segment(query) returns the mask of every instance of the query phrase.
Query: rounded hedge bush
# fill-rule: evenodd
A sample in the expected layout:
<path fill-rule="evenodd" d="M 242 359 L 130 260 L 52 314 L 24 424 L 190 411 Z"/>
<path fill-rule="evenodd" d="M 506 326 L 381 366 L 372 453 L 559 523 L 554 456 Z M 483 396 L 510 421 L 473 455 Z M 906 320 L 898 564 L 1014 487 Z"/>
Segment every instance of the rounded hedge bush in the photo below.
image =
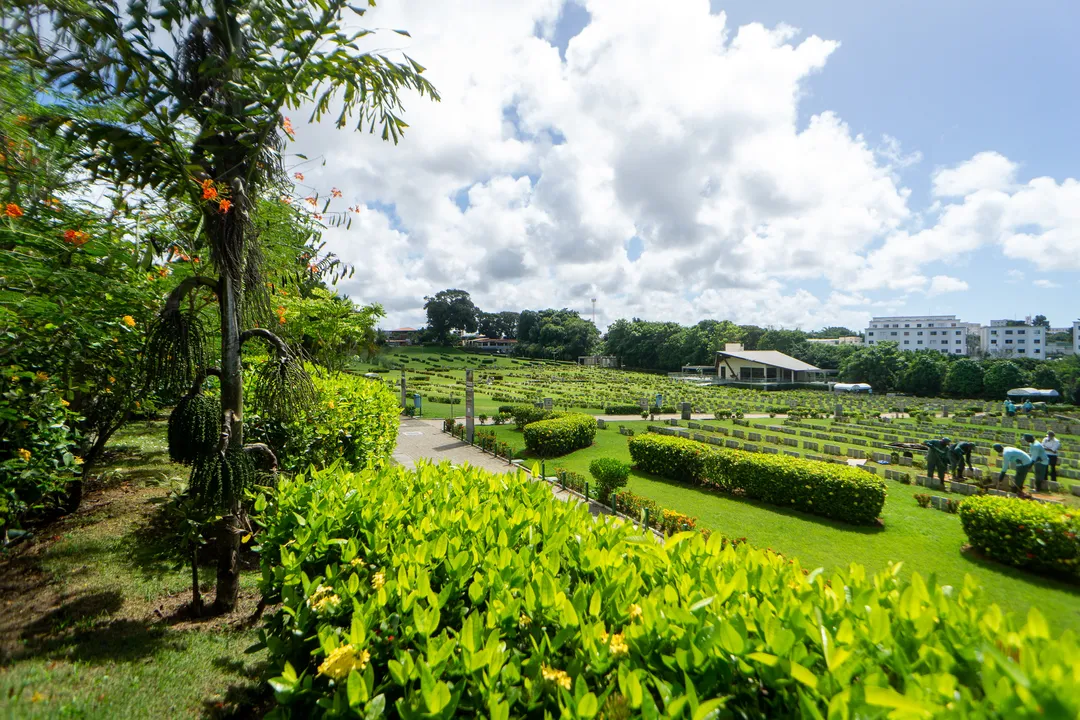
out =
<path fill-rule="evenodd" d="M 611 458 L 600 458 L 590 462 L 589 472 L 596 481 L 598 490 L 599 499 L 606 503 L 612 491 L 626 486 L 630 471 L 629 465 L 617 459 Z"/>
<path fill-rule="evenodd" d="M 563 455 L 591 445 L 594 441 L 597 425 L 595 418 L 582 414 L 567 414 L 562 416 L 529 424 L 524 427 L 524 440 L 528 450 L 542 457 L 553 457 Z"/>
<path fill-rule="evenodd" d="M 962 526 L 973 548 L 986 556 L 1003 563 L 1043 573 L 1062 574 L 1080 578 L 1080 512 L 1060 505 L 998 496 L 969 496 L 962 501 L 958 509 Z"/>

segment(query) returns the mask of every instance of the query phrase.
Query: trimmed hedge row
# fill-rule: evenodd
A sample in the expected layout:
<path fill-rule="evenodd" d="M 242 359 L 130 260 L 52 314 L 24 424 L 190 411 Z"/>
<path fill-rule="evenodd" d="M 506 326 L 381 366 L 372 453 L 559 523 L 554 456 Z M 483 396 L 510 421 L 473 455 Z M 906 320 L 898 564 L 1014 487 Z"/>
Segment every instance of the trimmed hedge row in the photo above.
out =
<path fill-rule="evenodd" d="M 523 431 L 528 424 L 561 416 L 563 413 L 529 405 L 521 404 L 512 406 L 510 413 L 515 422 L 516 430 Z"/>
<path fill-rule="evenodd" d="M 780 455 L 768 455 L 715 447 L 688 439 L 649 433 L 635 436 L 628 440 L 631 457 L 641 470 L 675 480 L 694 482 L 722 489 L 728 492 L 739 490 L 748 497 L 776 505 L 855 524 L 873 524 L 879 517 L 887 494 L 885 481 L 865 471 L 847 466 Z"/>
<path fill-rule="evenodd" d="M 279 421 L 263 413 L 250 386 L 253 373 L 245 373 L 245 395 L 248 399 L 245 409 L 244 428 L 246 439 L 251 442 L 263 442 L 270 446 L 277 457 L 280 469 L 290 472 L 300 472 L 311 466 L 322 468 L 340 460 L 349 468 L 387 465 L 396 444 L 399 425 L 400 407 L 394 394 L 385 384 L 346 373 L 328 375 L 310 372 L 318 400 L 310 411 L 286 422 Z"/>
<path fill-rule="evenodd" d="M 894 567 L 872 576 L 858 565 L 830 574 L 804 572 L 796 560 L 693 532 L 678 533 L 660 547 L 628 523 L 596 521 L 584 506 L 557 501 L 546 486 L 523 477 L 441 465 L 349 473 L 334 469 L 282 480 L 276 492 L 258 498 L 263 591 L 274 609 L 261 629 L 277 704 L 273 717 L 540 717 L 597 718 L 720 717 L 990 718 L 1076 717 L 1080 709 L 1080 649 L 1072 632 L 1055 635 L 1037 609 L 1020 621 L 983 602 L 973 584 L 947 589 L 915 573 L 904 581 Z"/>
<path fill-rule="evenodd" d="M 542 457 L 553 457 L 563 455 L 582 448 L 589 447 L 594 441 L 597 425 L 595 418 L 582 414 L 567 414 L 560 417 L 544 420 L 526 425 L 524 429 L 524 441 L 528 450 Z"/>
<path fill-rule="evenodd" d="M 615 405 L 605 407 L 605 414 L 612 415 L 639 415 L 642 410 L 641 406 L 636 404 L 626 404 L 624 405 Z M 675 407 L 667 404 L 657 409 L 653 404 L 646 408 L 649 412 L 660 414 L 673 414 L 678 412 Z"/>
<path fill-rule="evenodd" d="M 962 526 L 973 548 L 997 561 L 1038 572 L 1070 576 L 1080 579 L 1080 513 L 1060 505 L 996 496 L 969 496 L 961 502 L 958 510 Z"/>

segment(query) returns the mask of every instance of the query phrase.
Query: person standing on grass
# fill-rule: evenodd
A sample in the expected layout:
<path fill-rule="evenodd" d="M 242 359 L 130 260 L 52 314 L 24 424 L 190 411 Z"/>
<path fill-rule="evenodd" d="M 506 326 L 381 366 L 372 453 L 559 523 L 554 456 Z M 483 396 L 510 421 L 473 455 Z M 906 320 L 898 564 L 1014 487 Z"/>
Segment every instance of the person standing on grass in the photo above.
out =
<path fill-rule="evenodd" d="M 1013 483 L 1013 489 L 1019 495 L 1023 496 L 1023 485 L 1027 474 L 1034 464 L 1030 456 L 1025 452 L 1014 447 L 995 444 L 992 448 L 1002 455 L 1002 470 L 996 481 L 1000 484 L 1005 478 L 1008 470 L 1015 468 L 1015 475 Z"/>
<path fill-rule="evenodd" d="M 1030 400 L 1025 400 L 1022 407 L 1025 414 L 1030 415 L 1034 408 L 1034 406 Z"/>
<path fill-rule="evenodd" d="M 951 441 L 948 437 L 944 437 L 939 440 L 928 440 L 923 443 L 927 448 L 926 460 L 927 470 L 927 478 L 932 480 L 936 471 L 941 481 L 944 482 L 946 470 L 949 468 L 949 448 Z"/>
<path fill-rule="evenodd" d="M 1006 416 L 1011 417 L 1015 416 L 1016 412 L 1016 407 L 1014 403 L 1010 399 L 1006 399 L 1004 403 L 1004 407 Z"/>
<path fill-rule="evenodd" d="M 1057 482 L 1057 474 L 1058 454 L 1061 444 L 1053 431 L 1048 431 L 1046 437 L 1043 439 L 1042 444 L 1048 456 L 1048 467 L 1051 482 Z"/>
<path fill-rule="evenodd" d="M 1034 489 L 1043 493 L 1047 488 L 1046 479 L 1049 462 L 1048 454 L 1041 442 L 1037 441 L 1032 434 L 1025 434 L 1023 437 L 1024 442 L 1028 444 L 1028 453 L 1034 463 Z"/>
<path fill-rule="evenodd" d="M 952 446 L 949 452 L 951 471 L 954 480 L 964 480 L 965 467 L 973 469 L 972 459 L 972 453 L 975 447 L 975 443 L 968 441 L 963 442 L 958 442 Z"/>

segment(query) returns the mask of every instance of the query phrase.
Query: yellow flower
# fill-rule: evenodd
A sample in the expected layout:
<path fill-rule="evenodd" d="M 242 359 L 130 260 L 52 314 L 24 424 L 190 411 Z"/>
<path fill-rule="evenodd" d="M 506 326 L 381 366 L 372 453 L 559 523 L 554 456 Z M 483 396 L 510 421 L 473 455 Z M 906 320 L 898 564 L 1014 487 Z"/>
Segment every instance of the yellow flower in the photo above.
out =
<path fill-rule="evenodd" d="M 542 678 L 546 681 L 563 688 L 567 690 L 571 689 L 571 677 L 564 671 L 555 669 L 542 664 L 541 669 Z"/>
<path fill-rule="evenodd" d="M 637 604 L 631 604 L 629 607 L 628 612 L 631 619 L 637 619 L 641 617 L 642 613 L 641 607 Z"/>
<path fill-rule="evenodd" d="M 358 557 L 355 558 L 349 562 L 350 566 L 356 566 L 362 564 L 362 560 Z"/>
<path fill-rule="evenodd" d="M 328 401 L 327 405 L 329 409 L 334 409 L 335 407 L 335 403 L 333 400 L 329 400 L 331 401 Z"/>
<path fill-rule="evenodd" d="M 74 460 L 74 461 L 76 465 L 80 465 L 84 464 L 84 460 L 82 457 L 76 456 L 75 455 Z"/>
<path fill-rule="evenodd" d="M 114 384 L 115 382 L 115 377 L 111 376 L 109 376 L 108 380 L 110 384 Z"/>
<path fill-rule="evenodd" d="M 522 613 L 519 619 L 519 627 L 526 628 L 531 625 L 532 621 L 526 614 Z"/>
<path fill-rule="evenodd" d="M 313 595 L 307 599 L 307 604 L 318 613 L 337 608 L 341 603 L 340 597 L 335 594 L 332 587 L 323 585 L 319 585 Z"/>
<path fill-rule="evenodd" d="M 380 590 L 384 586 L 385 582 L 385 578 L 384 573 L 380 571 L 376 573 L 372 576 L 371 582 L 372 588 L 376 591 Z"/>
<path fill-rule="evenodd" d="M 122 322 L 129 327 L 134 327 L 136 324 L 136 322 L 132 315 L 126 315 L 122 317 Z"/>
<path fill-rule="evenodd" d="M 617 656 L 627 654 L 629 651 L 628 645 L 623 641 L 623 635 L 620 633 L 612 636 L 610 640 L 609 649 L 612 654 Z"/>
<path fill-rule="evenodd" d="M 31 458 L 31 452 L 23 448 L 19 448 L 16 453 L 20 459 L 28 463 Z"/>
<path fill-rule="evenodd" d="M 61 402 L 64 407 L 68 407 L 70 406 L 70 402 L 65 399 L 64 400 L 62 397 Z"/>
<path fill-rule="evenodd" d="M 35 380 L 41 382 L 46 382 L 49 378 L 48 374 L 42 371 L 38 371 L 35 375 Z"/>
<path fill-rule="evenodd" d="M 345 645 L 335 649 L 317 669 L 318 673 L 339 681 L 348 676 L 352 670 L 363 670 L 367 665 L 370 659 L 370 654 L 366 649 L 358 653 L 352 645 Z"/>

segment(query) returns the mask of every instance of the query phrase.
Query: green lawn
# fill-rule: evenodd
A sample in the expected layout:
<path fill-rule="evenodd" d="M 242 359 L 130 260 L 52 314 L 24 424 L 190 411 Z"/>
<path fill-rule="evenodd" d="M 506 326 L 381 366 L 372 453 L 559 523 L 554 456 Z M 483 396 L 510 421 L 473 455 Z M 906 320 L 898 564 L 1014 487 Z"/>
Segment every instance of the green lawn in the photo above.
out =
<path fill-rule="evenodd" d="M 1022 613 L 1037 605 L 1055 628 L 1080 631 L 1080 586 L 1047 579 L 960 552 L 966 541 L 958 516 L 918 506 L 913 496 L 925 489 L 889 481 L 883 517 L 884 528 L 862 528 L 676 483 L 634 471 L 627 489 L 657 501 L 661 506 L 697 517 L 701 525 L 733 537 L 746 537 L 753 545 L 770 548 L 800 560 L 804 567 L 833 569 L 857 562 L 873 572 L 886 568 L 889 562 L 902 562 L 905 576 L 915 570 L 925 576 L 935 574 L 939 582 L 960 587 L 968 573 L 983 587 L 987 600 L 998 603 L 1004 610 Z M 608 430 L 597 430 L 596 442 L 590 447 L 545 463 L 549 475 L 556 466 L 588 475 L 588 464 L 597 457 L 615 457 L 630 463 L 626 437 L 619 434 L 616 426 L 610 425 Z M 521 434 L 511 425 L 495 428 L 499 437 L 518 449 L 524 446 Z M 648 422 L 619 423 L 642 433 Z"/>
<path fill-rule="evenodd" d="M 0 620 L 0 718 L 166 718 L 226 716 L 265 690 L 259 679 L 264 652 L 247 655 L 243 651 L 256 642 L 257 632 L 240 626 L 258 601 L 254 571 L 242 574 L 240 609 L 233 616 L 191 621 L 181 611 L 190 598 L 190 569 L 176 566 L 168 542 L 155 528 L 155 509 L 169 489 L 184 487 L 186 469 L 169 463 L 165 455 L 164 422 L 151 424 L 133 423 L 116 435 L 100 485 L 87 495 L 79 512 L 41 529 L 32 547 L 22 547 L 0 559 L 5 605 Z M 202 567 L 201 576 L 207 590 L 213 584 L 214 568 Z"/>

